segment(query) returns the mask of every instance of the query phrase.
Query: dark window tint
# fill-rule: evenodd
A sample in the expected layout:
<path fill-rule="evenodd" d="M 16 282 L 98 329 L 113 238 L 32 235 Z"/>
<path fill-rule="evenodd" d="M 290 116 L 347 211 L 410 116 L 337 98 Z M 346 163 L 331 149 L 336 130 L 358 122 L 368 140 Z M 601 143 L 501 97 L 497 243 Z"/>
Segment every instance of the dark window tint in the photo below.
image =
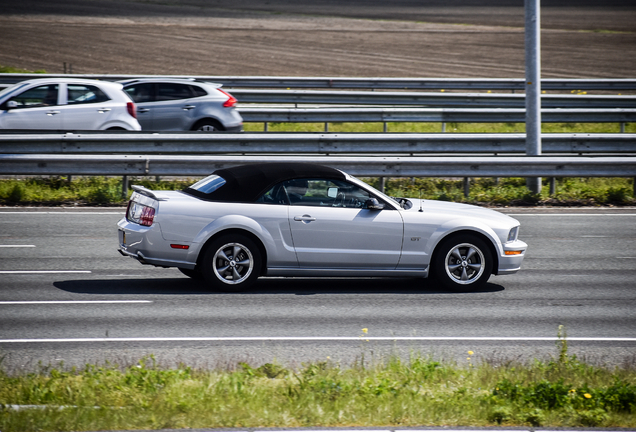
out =
<path fill-rule="evenodd" d="M 196 86 L 192 85 L 194 86 L 190 86 L 193 94 L 196 97 L 206 96 L 208 94 L 203 88 Z"/>
<path fill-rule="evenodd" d="M 177 100 L 181 99 L 185 99 L 193 97 L 191 86 L 182 84 L 170 83 L 159 83 L 157 90 L 157 101 Z"/>
<path fill-rule="evenodd" d="M 70 105 L 74 104 L 95 103 L 107 102 L 110 99 L 102 90 L 95 86 L 88 85 L 67 84 L 68 94 L 68 104 Z"/>
<path fill-rule="evenodd" d="M 293 179 L 285 181 L 274 186 L 256 201 L 258 202 L 272 204 L 286 204 L 308 206 L 359 208 L 366 208 L 366 200 L 375 197 L 365 190 L 347 182 L 337 180 L 325 179 Z"/>
<path fill-rule="evenodd" d="M 125 91 L 134 102 L 138 103 L 151 102 L 155 100 L 154 94 L 154 90 L 155 84 L 151 83 L 142 83 L 129 86 L 124 89 Z"/>
<path fill-rule="evenodd" d="M 19 108 L 25 108 L 47 106 L 53 106 L 57 105 L 58 97 L 58 85 L 45 85 L 30 89 L 10 99 L 11 100 L 17 102 Z"/>

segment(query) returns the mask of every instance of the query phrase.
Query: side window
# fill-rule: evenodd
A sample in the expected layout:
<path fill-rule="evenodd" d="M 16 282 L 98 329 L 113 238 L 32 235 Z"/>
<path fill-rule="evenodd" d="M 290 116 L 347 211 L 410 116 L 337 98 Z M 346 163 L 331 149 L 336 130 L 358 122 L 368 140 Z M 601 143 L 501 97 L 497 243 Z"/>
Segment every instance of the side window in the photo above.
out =
<path fill-rule="evenodd" d="M 30 89 L 10 99 L 11 100 L 17 102 L 18 106 L 17 108 L 26 108 L 48 106 L 54 106 L 58 104 L 58 85 L 45 85 Z"/>
<path fill-rule="evenodd" d="M 203 88 L 196 86 L 192 85 L 190 87 L 193 95 L 196 97 L 206 96 L 208 94 Z"/>
<path fill-rule="evenodd" d="M 187 99 L 192 97 L 191 86 L 182 84 L 172 83 L 159 83 L 157 90 L 157 101 L 177 100 L 182 99 Z"/>
<path fill-rule="evenodd" d="M 356 208 L 366 208 L 366 201 L 373 196 L 368 192 L 352 184 L 341 181 L 326 179 L 293 179 L 278 184 L 273 187 L 256 201 L 268 204 L 290 204 L 296 206 L 310 206 Z"/>
<path fill-rule="evenodd" d="M 134 102 L 138 103 L 151 102 L 155 100 L 154 95 L 154 88 L 155 84 L 151 83 L 142 83 L 134 85 L 125 88 L 124 90 Z"/>
<path fill-rule="evenodd" d="M 102 90 L 95 86 L 88 85 L 67 84 L 68 94 L 68 104 L 71 105 L 75 104 L 96 103 L 106 102 L 110 99 Z"/>

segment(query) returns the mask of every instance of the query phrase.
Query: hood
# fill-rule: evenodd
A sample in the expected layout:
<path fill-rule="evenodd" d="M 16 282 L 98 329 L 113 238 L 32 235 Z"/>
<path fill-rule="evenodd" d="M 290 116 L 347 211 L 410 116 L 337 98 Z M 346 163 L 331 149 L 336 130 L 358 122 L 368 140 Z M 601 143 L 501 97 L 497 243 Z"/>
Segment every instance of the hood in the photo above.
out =
<path fill-rule="evenodd" d="M 452 219 L 464 217 L 477 218 L 483 220 L 490 225 L 502 225 L 502 224 L 514 226 L 519 224 L 517 220 L 511 217 L 494 210 L 489 209 L 473 205 L 443 201 L 420 199 L 409 199 L 414 205 L 406 212 L 419 212 L 421 207 L 423 214 L 428 215 L 434 214 L 440 216 L 445 216 L 445 219 Z"/>

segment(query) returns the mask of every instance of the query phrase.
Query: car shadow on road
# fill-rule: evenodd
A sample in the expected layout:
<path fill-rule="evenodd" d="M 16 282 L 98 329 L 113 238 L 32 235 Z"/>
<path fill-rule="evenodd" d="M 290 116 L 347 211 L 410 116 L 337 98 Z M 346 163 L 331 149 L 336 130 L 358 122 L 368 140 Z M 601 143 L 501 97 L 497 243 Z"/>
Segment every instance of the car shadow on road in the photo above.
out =
<path fill-rule="evenodd" d="M 423 279 L 373 278 L 260 278 L 255 285 L 246 290 L 238 292 L 218 291 L 211 288 L 201 281 L 185 278 L 132 278 L 130 279 L 78 280 L 59 281 L 54 283 L 54 287 L 67 292 L 80 294 L 137 295 L 186 295 L 223 294 L 230 295 L 281 294 L 304 295 L 341 294 L 464 294 L 445 290 L 433 280 Z M 497 284 L 489 283 L 480 289 L 471 293 L 489 293 L 503 291 L 504 287 Z"/>

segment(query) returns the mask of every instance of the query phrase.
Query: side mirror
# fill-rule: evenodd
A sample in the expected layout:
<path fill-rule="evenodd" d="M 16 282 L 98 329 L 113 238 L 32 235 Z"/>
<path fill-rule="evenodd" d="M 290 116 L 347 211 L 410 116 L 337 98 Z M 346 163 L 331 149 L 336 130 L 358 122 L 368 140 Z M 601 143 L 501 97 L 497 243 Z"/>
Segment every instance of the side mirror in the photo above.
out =
<path fill-rule="evenodd" d="M 6 109 L 8 110 L 18 108 L 18 104 L 17 102 L 13 100 L 9 100 L 6 104 Z"/>
<path fill-rule="evenodd" d="M 338 188 L 336 187 L 329 187 L 327 193 L 328 197 L 332 198 L 336 198 L 338 195 Z"/>
<path fill-rule="evenodd" d="M 384 208 L 384 204 L 382 204 L 375 198 L 370 198 L 365 201 L 365 206 L 367 209 L 374 210 L 381 210 Z"/>

